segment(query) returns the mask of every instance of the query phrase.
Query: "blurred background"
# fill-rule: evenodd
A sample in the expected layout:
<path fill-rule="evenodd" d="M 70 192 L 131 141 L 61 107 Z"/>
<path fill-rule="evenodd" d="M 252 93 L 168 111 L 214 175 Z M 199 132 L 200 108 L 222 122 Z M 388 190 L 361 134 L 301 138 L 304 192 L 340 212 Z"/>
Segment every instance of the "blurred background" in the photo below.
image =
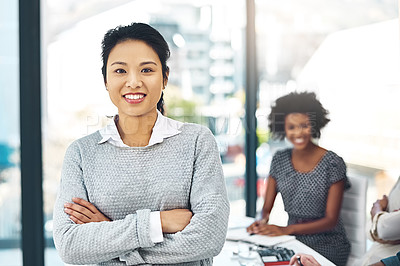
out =
<path fill-rule="evenodd" d="M 63 265 L 56 252 L 52 240 L 52 210 L 58 187 L 62 162 L 66 148 L 72 141 L 104 127 L 116 110 L 109 100 L 101 75 L 101 40 L 108 29 L 134 22 L 148 22 L 162 33 L 171 49 L 169 82 L 165 94 L 167 116 L 182 121 L 202 124 L 210 128 L 217 140 L 223 165 L 232 215 L 245 216 L 245 171 L 246 163 L 245 148 L 246 24 L 246 2 L 242 0 L 75 0 L 64 1 L 48 0 L 42 2 L 42 118 L 44 216 L 46 244 L 46 265 Z M 367 211 L 375 199 L 388 193 L 400 173 L 400 119 L 400 109 L 397 102 L 400 98 L 399 13 L 398 2 L 393 0 L 295 0 L 255 0 L 255 7 L 258 98 L 256 116 L 258 141 L 256 151 L 258 210 L 261 206 L 263 193 L 271 159 L 276 150 L 290 144 L 270 140 L 267 123 L 271 104 L 276 98 L 293 91 L 315 91 L 322 103 L 330 112 L 331 123 L 323 130 L 319 144 L 343 157 L 347 164 L 349 173 L 362 175 L 369 179 Z M 0 2 L 0 127 L 0 266 L 22 265 L 22 253 L 20 249 L 21 229 L 21 202 L 19 142 L 19 74 L 19 63 L 18 40 L 18 0 Z"/>

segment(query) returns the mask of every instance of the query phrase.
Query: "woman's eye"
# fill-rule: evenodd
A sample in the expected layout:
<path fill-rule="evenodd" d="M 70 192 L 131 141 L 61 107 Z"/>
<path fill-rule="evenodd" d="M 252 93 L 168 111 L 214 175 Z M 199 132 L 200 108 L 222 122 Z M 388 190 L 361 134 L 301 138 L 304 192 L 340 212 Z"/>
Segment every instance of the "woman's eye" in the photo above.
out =
<path fill-rule="evenodd" d="M 152 72 L 152 70 L 148 68 L 145 68 L 144 70 L 143 68 L 141 72 L 146 73 Z"/>
<path fill-rule="evenodd" d="M 119 74 L 124 73 L 125 73 L 127 72 L 123 69 L 116 69 L 115 72 Z"/>

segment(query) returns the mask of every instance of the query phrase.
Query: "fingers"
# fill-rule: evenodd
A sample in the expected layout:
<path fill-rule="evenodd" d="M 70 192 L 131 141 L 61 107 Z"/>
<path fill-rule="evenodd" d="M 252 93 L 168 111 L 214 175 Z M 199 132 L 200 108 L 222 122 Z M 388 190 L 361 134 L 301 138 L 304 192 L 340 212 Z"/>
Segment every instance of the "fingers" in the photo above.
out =
<path fill-rule="evenodd" d="M 303 256 L 301 260 L 303 265 L 317 266 L 321 265 L 312 257 L 308 256 L 304 257 Z"/>
<path fill-rule="evenodd" d="M 312 255 L 300 253 L 296 253 L 291 259 L 290 261 L 290 265 L 300 265 L 300 262 L 302 265 L 309 266 L 320 266 L 320 264 L 318 262 Z"/>
<path fill-rule="evenodd" d="M 254 231 L 255 227 L 257 227 L 259 225 L 259 221 L 257 221 L 253 222 L 248 228 L 247 226 L 247 232 L 251 232 L 250 233 Z"/>
<path fill-rule="evenodd" d="M 67 206 L 64 208 L 65 214 L 66 212 L 69 216 L 70 214 L 70 219 L 74 221 L 74 222 L 79 224 L 84 223 L 90 222 L 91 218 L 82 213 L 72 208 L 77 205 L 73 204 L 70 204 L 74 206 L 68 207 Z M 78 222 L 79 221 L 81 222 Z"/>
<path fill-rule="evenodd" d="M 78 198 L 73 198 L 72 201 L 78 204 L 69 203 L 65 203 L 64 206 L 65 210 L 64 208 L 65 213 L 69 214 L 71 219 L 72 220 L 76 223 L 80 224 L 90 222 L 92 217 L 94 213 L 93 208 L 97 211 L 97 209 L 90 203 L 82 199 Z"/>
<path fill-rule="evenodd" d="M 296 254 L 292 256 L 290 260 L 289 265 L 295 265 L 299 266 L 298 260 L 297 258 L 301 256 L 301 254 L 297 254 L 296 252 Z"/>
<path fill-rule="evenodd" d="M 269 226 L 263 226 L 258 228 L 257 229 L 259 230 L 255 230 L 255 232 L 256 234 L 267 235 L 273 236 L 275 233 L 275 231 Z"/>
<path fill-rule="evenodd" d="M 269 225 L 265 225 L 259 224 L 258 226 L 254 227 L 253 232 L 253 233 L 258 234 L 262 234 L 266 235 L 270 233 L 270 227 Z"/>
<path fill-rule="evenodd" d="M 80 198 L 74 198 L 76 197 L 72 198 L 72 201 L 80 205 L 85 207 L 93 213 L 97 213 L 98 211 L 96 207 L 94 205 L 87 201 Z"/>
<path fill-rule="evenodd" d="M 261 224 L 261 225 L 255 228 L 253 232 L 256 234 L 272 236 L 277 236 L 284 235 L 285 233 L 284 228 L 274 225 L 265 224 Z"/>
<path fill-rule="evenodd" d="M 252 233 L 256 233 L 256 231 L 259 226 L 266 225 L 268 221 L 265 219 L 260 219 L 262 220 L 258 220 L 254 222 L 248 227 L 247 228 L 247 232 Z"/>
<path fill-rule="evenodd" d="M 79 213 L 87 217 L 88 218 L 92 217 L 93 213 L 88 209 L 87 208 L 77 204 L 67 203 L 63 206 L 67 209 L 69 209 L 74 212 Z"/>
<path fill-rule="evenodd" d="M 290 260 L 289 265 L 299 265 L 297 264 L 296 263 L 296 255 L 292 256 Z"/>
<path fill-rule="evenodd" d="M 74 216 L 70 216 L 70 219 L 77 224 L 85 224 L 85 223 L 79 220 L 75 217 Z"/>
<path fill-rule="evenodd" d="M 112 221 L 94 206 L 94 205 L 87 201 L 80 198 L 72 198 L 73 203 L 64 203 L 64 211 L 69 215 L 71 220 L 78 224 L 81 224 L 93 222 Z M 191 219 L 191 211 L 190 214 Z"/>

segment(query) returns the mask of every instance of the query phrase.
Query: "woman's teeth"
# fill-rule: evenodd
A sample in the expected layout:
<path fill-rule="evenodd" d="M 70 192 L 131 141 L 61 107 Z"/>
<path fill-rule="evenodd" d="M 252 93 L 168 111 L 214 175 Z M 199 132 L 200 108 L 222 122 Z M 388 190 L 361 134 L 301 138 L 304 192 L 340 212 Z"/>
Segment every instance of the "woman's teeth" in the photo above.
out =
<path fill-rule="evenodd" d="M 143 98 L 145 96 L 142 94 L 131 94 L 123 96 L 128 99 L 135 100 Z"/>

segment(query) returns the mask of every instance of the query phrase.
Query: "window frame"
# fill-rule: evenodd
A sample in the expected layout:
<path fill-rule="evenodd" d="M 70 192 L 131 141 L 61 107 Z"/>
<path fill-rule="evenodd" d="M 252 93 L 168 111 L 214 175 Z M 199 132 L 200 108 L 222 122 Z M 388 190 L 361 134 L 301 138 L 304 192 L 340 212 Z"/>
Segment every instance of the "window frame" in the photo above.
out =
<path fill-rule="evenodd" d="M 20 75 L 19 79 L 20 83 L 20 158 L 21 180 L 21 199 L 22 249 L 23 265 L 35 265 L 39 266 L 44 265 L 44 237 L 43 218 L 42 155 L 41 109 L 41 25 L 40 21 L 41 17 L 41 4 L 40 0 L 19 0 L 19 71 Z"/>

